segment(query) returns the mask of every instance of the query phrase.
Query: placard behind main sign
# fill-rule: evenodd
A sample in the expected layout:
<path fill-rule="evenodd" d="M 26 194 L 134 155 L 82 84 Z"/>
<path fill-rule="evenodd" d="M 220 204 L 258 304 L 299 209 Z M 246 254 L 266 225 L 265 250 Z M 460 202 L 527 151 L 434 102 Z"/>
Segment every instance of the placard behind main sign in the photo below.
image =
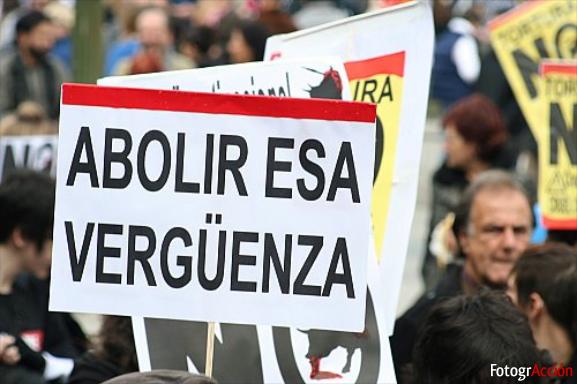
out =
<path fill-rule="evenodd" d="M 420 160 L 425 123 L 434 41 L 434 30 L 430 1 L 409 1 L 390 7 L 291 33 L 271 36 L 267 41 L 265 56 L 267 60 L 290 59 L 306 57 L 310 55 L 331 55 L 339 57 L 344 63 L 354 100 L 377 103 L 377 134 L 376 157 L 371 214 L 378 267 L 385 292 L 383 303 L 377 303 L 377 309 L 385 311 L 387 331 L 392 334 L 396 313 L 417 193 Z"/>

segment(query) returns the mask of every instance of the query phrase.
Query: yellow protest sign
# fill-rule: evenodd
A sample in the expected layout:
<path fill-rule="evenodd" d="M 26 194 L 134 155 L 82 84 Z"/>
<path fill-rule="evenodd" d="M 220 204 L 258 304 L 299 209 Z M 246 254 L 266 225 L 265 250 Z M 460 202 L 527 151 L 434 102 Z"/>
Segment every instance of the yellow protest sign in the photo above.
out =
<path fill-rule="evenodd" d="M 575 58 L 577 54 L 576 44 L 577 38 L 577 0 L 542 0 L 540 1 L 528 1 L 491 21 L 489 25 L 491 42 L 511 87 L 529 125 L 536 139 L 539 132 L 538 126 L 542 120 L 540 114 L 540 107 L 542 92 L 542 85 L 539 73 L 539 64 L 542 59 L 551 58 Z"/>
<path fill-rule="evenodd" d="M 563 61 L 544 61 L 541 66 L 543 90 L 542 107 L 540 112 L 541 122 L 536 128 L 538 132 L 539 166 L 539 201 L 543 216 L 543 224 L 550 229 L 577 229 L 577 60 L 567 60 Z"/>
<path fill-rule="evenodd" d="M 377 258 L 380 258 L 385 229 L 392 184 L 393 167 L 395 162 L 397 137 L 399 132 L 400 109 L 402 97 L 405 56 L 405 51 L 392 54 L 362 60 L 345 62 L 345 68 L 349 77 L 351 92 L 355 101 L 377 103 L 377 130 L 375 160 L 375 170 L 373 184 L 373 193 L 371 210 Z"/>

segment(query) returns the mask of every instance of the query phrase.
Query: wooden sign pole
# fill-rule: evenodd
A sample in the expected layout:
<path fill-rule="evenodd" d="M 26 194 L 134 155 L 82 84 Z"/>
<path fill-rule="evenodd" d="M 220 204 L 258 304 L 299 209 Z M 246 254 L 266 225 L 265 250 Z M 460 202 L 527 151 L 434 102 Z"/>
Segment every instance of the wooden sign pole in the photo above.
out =
<path fill-rule="evenodd" d="M 205 375 L 212 378 L 213 366 L 214 350 L 215 328 L 215 322 L 208 322 L 207 339 L 206 353 L 205 368 Z"/>

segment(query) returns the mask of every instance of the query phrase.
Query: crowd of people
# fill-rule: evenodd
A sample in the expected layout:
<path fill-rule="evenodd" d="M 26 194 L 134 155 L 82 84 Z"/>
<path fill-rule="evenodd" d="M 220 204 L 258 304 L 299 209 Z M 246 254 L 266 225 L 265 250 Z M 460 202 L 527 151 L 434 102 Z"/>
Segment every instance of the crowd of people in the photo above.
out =
<path fill-rule="evenodd" d="M 536 198 L 537 182 L 537 151 L 534 139 L 488 39 L 487 20 L 517 5 L 508 1 L 483 2 L 435 2 L 436 39 L 430 93 L 432 105 L 440 111 L 444 133 L 444 151 L 442 164 L 433 174 L 430 224 L 421 273 L 427 290 L 396 322 L 391 344 L 396 373 L 400 383 L 507 383 L 515 381 L 542 383 L 576 383 L 577 364 L 577 230 L 548 230 L 542 227 Z M 529 367 L 556 367 L 547 378 L 530 376 Z M 498 367 L 516 367 L 514 376 L 497 375 Z M 562 367 L 573 369 L 570 375 Z"/>
<path fill-rule="evenodd" d="M 446 265 L 435 287 L 427 292 L 405 313 L 396 322 L 391 344 L 396 371 L 400 383 L 412 383 L 416 376 L 418 383 L 508 383 L 511 379 L 491 375 L 491 365 L 520 367 L 547 366 L 577 367 L 577 245 L 574 241 L 569 244 L 550 242 L 544 245 L 531 245 L 531 235 L 535 222 L 530 197 L 522 183 L 509 173 L 501 170 L 490 170 L 480 173 L 464 191 L 455 211 L 451 230 L 456 242 L 456 258 Z M 573 383 L 577 377 L 573 375 L 549 378 L 550 382 Z M 532 378 L 535 383 L 548 381 Z"/>
<path fill-rule="evenodd" d="M 435 18 L 436 41 L 430 90 L 432 114 L 440 115 L 445 141 L 441 164 L 432 178 L 431 216 L 421 271 L 426 290 L 416 303 L 397 319 L 390 342 L 399 383 L 508 383 L 516 380 L 493 373 L 504 367 L 551 367 L 573 368 L 572 376 L 558 369 L 553 377 L 526 378 L 530 382 L 577 384 L 577 230 L 543 232 L 536 206 L 536 144 L 487 38 L 486 21 L 516 5 L 517 0 L 431 0 Z M 0 384 L 68 383 L 73 384 L 151 382 L 213 383 L 209 378 L 165 371 L 134 377 L 138 368 L 130 318 L 106 316 L 96 337 L 87 337 L 73 315 L 48 311 L 55 181 L 48 175 L 20 169 L 5 177 L 0 186 Z M 102 0 L 104 22 L 101 35 L 106 47 L 101 76 L 138 74 L 263 60 L 266 38 L 347 17 L 397 1 L 385 0 Z M 75 23 L 73 0 L 0 0 L 0 136 L 57 133 L 61 83 L 71 80 L 74 69 L 72 35 Z"/>
<path fill-rule="evenodd" d="M 271 34 L 286 33 L 335 20 L 366 11 L 372 2 L 368 0 L 309 1 L 257 0 L 246 1 L 227 0 L 102 0 L 103 21 L 102 38 L 105 52 L 101 76 L 135 74 L 184 69 L 262 60 L 266 40 Z M 5 0 L 0 3 L 0 110 L 0 118 L 17 113 L 19 105 L 25 101 L 36 102 L 48 119 L 55 120 L 58 116 L 60 83 L 71 80 L 74 69 L 72 35 L 75 23 L 74 2 L 61 0 Z M 385 0 L 372 1 L 385 4 Z"/>

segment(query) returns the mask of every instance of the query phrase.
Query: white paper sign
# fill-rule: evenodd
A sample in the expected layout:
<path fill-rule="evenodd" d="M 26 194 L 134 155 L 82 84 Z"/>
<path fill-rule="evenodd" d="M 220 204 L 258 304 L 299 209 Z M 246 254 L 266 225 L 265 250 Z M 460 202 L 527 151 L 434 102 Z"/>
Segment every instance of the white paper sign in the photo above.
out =
<path fill-rule="evenodd" d="M 374 162 L 374 105 L 335 101 L 287 99 L 72 85 L 64 85 L 62 99 L 50 310 L 69 311 L 250 324 L 261 324 L 362 331 L 364 325 L 372 163 Z"/>
<path fill-rule="evenodd" d="M 280 62 L 257 62 L 188 70 L 172 71 L 140 75 L 107 77 L 97 80 L 99 85 L 121 86 L 158 89 L 172 89 L 219 93 L 228 93 L 300 98 L 322 98 L 351 100 L 349 87 L 344 85 L 348 84 L 348 79 L 342 61 L 336 58 L 327 57 L 325 58 L 299 59 L 287 60 Z"/>
<path fill-rule="evenodd" d="M 0 136 L 0 182 L 5 175 L 16 168 L 25 168 L 32 169 L 49 173 L 54 176 L 56 169 L 57 145 L 58 135 L 33 135 L 29 136 Z"/>

